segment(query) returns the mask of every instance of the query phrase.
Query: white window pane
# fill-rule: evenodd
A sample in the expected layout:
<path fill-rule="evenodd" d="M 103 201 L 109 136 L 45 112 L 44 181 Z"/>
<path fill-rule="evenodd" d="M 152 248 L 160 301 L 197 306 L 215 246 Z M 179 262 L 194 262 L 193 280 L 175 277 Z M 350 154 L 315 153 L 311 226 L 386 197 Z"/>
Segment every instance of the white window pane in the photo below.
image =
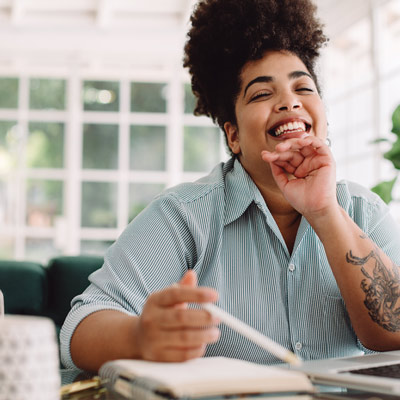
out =
<path fill-rule="evenodd" d="M 85 111 L 93 111 L 114 112 L 119 111 L 119 82 L 109 81 L 83 81 L 83 107 Z"/>
<path fill-rule="evenodd" d="M 162 126 L 144 126 L 132 125 L 130 131 L 130 170 L 155 170 L 164 171 L 166 168 L 166 127 Z"/>
<path fill-rule="evenodd" d="M 65 110 L 66 88 L 66 81 L 63 79 L 54 79 L 32 78 L 29 84 L 30 92 L 29 99 L 30 109 L 41 110 L 46 109 Z"/>
<path fill-rule="evenodd" d="M 82 227 L 91 227 L 96 228 L 111 227 L 116 227 L 117 221 L 117 186 L 115 183 L 103 182 L 83 182 L 82 187 L 82 200 L 81 205 L 82 209 L 81 218 L 81 223 Z"/>
<path fill-rule="evenodd" d="M 118 169 L 118 145 L 119 141 L 118 132 L 118 125 L 112 124 L 85 124 L 83 130 L 83 168 L 88 169 Z"/>
<path fill-rule="evenodd" d="M 18 107 L 18 97 L 19 81 L 17 78 L 13 78 L 1 77 L 0 80 L 0 108 L 10 109 L 14 109 Z"/>
<path fill-rule="evenodd" d="M 27 163 L 29 167 L 36 168 L 62 168 L 64 165 L 64 123 L 31 122 L 29 125 L 29 130 L 27 148 Z"/>
<path fill-rule="evenodd" d="M 131 82 L 131 112 L 142 112 L 165 113 L 167 108 L 166 104 L 167 86 L 165 83 L 135 82 Z"/>
<path fill-rule="evenodd" d="M 55 217 L 63 214 L 63 182 L 54 180 L 49 180 L 29 179 L 27 182 L 27 212 L 26 221 L 28 226 L 47 227 L 54 226 Z"/>
<path fill-rule="evenodd" d="M 186 126 L 184 129 L 184 172 L 209 172 L 220 160 L 220 137 L 221 133 L 219 129 L 214 127 L 192 127 Z"/>

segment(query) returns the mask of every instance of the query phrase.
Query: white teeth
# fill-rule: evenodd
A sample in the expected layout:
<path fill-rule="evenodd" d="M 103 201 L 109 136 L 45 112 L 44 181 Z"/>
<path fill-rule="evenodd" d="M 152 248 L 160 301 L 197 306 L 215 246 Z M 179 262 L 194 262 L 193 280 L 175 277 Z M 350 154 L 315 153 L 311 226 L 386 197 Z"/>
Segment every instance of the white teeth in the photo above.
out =
<path fill-rule="evenodd" d="M 290 131 L 296 131 L 300 130 L 305 132 L 306 131 L 306 127 L 305 123 L 298 121 L 294 121 L 296 122 L 290 122 L 286 124 L 281 125 L 276 129 L 275 130 L 275 136 L 279 136 Z"/>

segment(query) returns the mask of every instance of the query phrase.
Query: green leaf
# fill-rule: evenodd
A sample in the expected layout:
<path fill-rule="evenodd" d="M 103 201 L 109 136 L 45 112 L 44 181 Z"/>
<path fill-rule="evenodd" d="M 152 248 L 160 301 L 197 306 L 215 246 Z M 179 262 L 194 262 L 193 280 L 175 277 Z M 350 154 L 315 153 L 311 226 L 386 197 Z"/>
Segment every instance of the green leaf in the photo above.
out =
<path fill-rule="evenodd" d="M 387 181 L 382 182 L 373 187 L 371 190 L 380 196 L 385 203 L 388 204 L 393 200 L 392 195 L 392 191 L 395 183 L 397 179 L 397 177 L 396 176 L 393 180 Z"/>
<path fill-rule="evenodd" d="M 400 137 L 398 137 L 396 141 L 393 144 L 391 149 L 385 153 L 384 154 L 384 158 L 392 162 L 394 166 L 396 169 L 400 169 Z"/>
<path fill-rule="evenodd" d="M 390 141 L 386 138 L 379 138 L 375 139 L 369 142 L 372 144 L 377 144 L 382 142 L 386 142 Z"/>
<path fill-rule="evenodd" d="M 392 128 L 392 132 L 399 136 L 400 136 L 400 104 L 395 110 L 393 113 L 392 118 L 393 127 Z"/>

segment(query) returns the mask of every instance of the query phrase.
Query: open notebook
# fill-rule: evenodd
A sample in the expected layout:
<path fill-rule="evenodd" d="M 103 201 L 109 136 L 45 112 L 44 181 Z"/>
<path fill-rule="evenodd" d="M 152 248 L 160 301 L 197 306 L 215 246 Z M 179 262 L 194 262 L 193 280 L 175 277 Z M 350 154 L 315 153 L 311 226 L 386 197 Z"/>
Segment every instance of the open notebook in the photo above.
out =
<path fill-rule="evenodd" d="M 304 362 L 300 367 L 289 367 L 306 373 L 313 383 L 333 386 L 337 386 L 366 391 L 382 393 L 393 395 L 400 396 L 400 351 L 387 352 L 369 355 L 340 358 L 329 359 L 310 361 Z"/>
<path fill-rule="evenodd" d="M 164 397 L 183 398 L 196 398 L 213 396 L 253 394 L 261 393 L 312 392 L 313 386 L 305 374 L 295 371 L 285 370 L 280 368 L 264 366 L 240 360 L 221 357 L 206 357 L 179 363 L 167 363 L 136 360 L 119 360 L 107 362 L 100 368 L 99 373 L 101 377 L 110 379 L 114 390 L 129 398 L 142 399 L 155 399 Z"/>

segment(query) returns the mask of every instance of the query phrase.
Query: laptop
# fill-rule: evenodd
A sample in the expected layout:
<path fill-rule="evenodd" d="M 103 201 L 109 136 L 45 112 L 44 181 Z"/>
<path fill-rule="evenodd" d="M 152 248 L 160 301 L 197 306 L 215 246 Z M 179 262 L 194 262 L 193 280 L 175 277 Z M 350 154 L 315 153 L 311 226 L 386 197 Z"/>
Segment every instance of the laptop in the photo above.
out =
<path fill-rule="evenodd" d="M 298 370 L 307 374 L 311 381 L 315 384 L 344 387 L 345 388 L 360 390 L 367 392 L 376 392 L 380 393 L 400 396 L 400 351 L 392 351 L 375 354 L 340 358 L 306 361 L 300 366 L 290 366 L 289 368 Z"/>

